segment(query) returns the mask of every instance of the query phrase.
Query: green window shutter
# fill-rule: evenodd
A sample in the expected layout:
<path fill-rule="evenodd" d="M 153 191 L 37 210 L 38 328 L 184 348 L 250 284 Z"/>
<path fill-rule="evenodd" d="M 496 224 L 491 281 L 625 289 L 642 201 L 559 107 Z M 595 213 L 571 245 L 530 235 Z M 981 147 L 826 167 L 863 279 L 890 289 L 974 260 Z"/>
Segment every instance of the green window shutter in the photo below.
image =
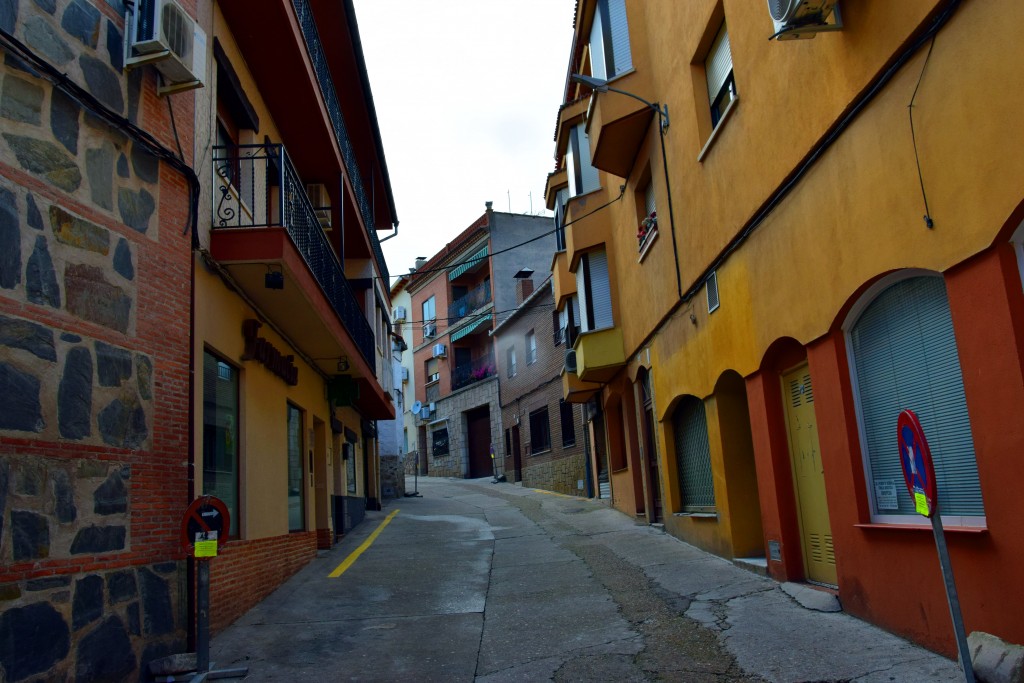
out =
<path fill-rule="evenodd" d="M 715 510 L 715 500 L 705 408 L 703 401 L 691 396 L 683 399 L 674 411 L 672 419 L 682 498 L 683 510 L 691 512 L 710 512 Z"/>
<path fill-rule="evenodd" d="M 896 424 L 899 413 L 908 407 L 919 416 L 933 456 L 941 514 L 947 515 L 984 516 L 984 510 L 958 354 L 944 281 L 939 277 L 917 277 L 898 282 L 879 295 L 862 314 L 850 333 L 870 475 L 869 488 L 873 493 L 876 482 L 896 482 L 897 501 L 896 510 L 889 506 L 880 509 L 876 499 L 872 512 L 884 515 L 914 515 L 914 505 L 905 487 L 897 447 Z"/>

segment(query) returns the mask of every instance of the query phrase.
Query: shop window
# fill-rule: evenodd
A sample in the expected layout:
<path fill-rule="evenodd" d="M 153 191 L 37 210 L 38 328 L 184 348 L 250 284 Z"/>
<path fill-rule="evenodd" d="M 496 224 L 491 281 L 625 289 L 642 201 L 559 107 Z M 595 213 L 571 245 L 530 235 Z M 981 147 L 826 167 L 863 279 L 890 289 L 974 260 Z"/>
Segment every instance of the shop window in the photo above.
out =
<path fill-rule="evenodd" d="M 303 455 L 303 411 L 291 404 L 287 404 L 287 495 L 289 532 L 305 530 Z"/>
<path fill-rule="evenodd" d="M 715 511 L 715 499 L 705 407 L 703 401 L 693 396 L 688 396 L 683 398 L 672 414 L 672 422 L 683 512 L 698 513 L 709 513 Z"/>
<path fill-rule="evenodd" d="M 239 533 L 239 371 L 233 366 L 206 350 L 203 360 L 203 473 L 202 485 L 203 494 L 216 496 L 224 502 L 229 512 L 231 525 L 229 536 L 237 538 Z"/>
<path fill-rule="evenodd" d="M 968 526 L 983 524 L 984 509 L 957 348 L 944 280 L 939 276 L 915 276 L 891 284 L 873 298 L 848 331 L 849 349 L 862 434 L 862 449 L 873 518 L 877 522 L 920 521 L 904 484 L 895 430 L 899 412 L 911 408 L 920 418 L 933 458 L 941 513 L 950 523 Z"/>
<path fill-rule="evenodd" d="M 531 412 L 529 416 L 530 432 L 530 451 L 532 455 L 551 450 L 551 445 L 550 424 L 547 406 L 539 410 Z"/>

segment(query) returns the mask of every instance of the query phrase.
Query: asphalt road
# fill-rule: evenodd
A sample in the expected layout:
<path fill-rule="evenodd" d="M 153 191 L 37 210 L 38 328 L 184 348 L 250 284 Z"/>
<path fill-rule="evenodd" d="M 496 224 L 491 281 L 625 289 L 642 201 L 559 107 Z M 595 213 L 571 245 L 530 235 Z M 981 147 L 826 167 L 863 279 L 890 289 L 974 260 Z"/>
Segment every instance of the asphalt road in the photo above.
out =
<path fill-rule="evenodd" d="M 696 549 L 652 527 L 639 524 L 599 502 L 554 495 L 485 480 L 419 480 L 420 497 L 395 501 L 381 513 L 370 513 L 362 525 L 330 551 L 326 552 L 213 641 L 210 656 L 218 667 L 248 666 L 250 681 L 627 681 L 744 682 L 748 681 L 902 683 L 964 680 L 955 663 L 842 613 L 821 612 L 801 606 L 779 584 Z M 339 577 L 328 577 L 396 510 L 387 525 Z"/>

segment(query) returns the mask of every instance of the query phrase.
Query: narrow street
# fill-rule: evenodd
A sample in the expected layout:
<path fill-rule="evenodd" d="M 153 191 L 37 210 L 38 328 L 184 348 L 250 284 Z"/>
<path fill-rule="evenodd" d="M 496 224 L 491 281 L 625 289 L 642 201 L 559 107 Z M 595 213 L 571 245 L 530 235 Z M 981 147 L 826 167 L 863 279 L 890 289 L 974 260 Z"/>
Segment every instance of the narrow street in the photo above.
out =
<path fill-rule="evenodd" d="M 369 518 L 333 550 L 326 552 L 213 641 L 211 658 L 218 667 L 249 666 L 251 681 L 344 680 L 383 681 L 817 681 L 898 682 L 962 680 L 954 663 L 845 614 L 818 611 L 801 606 L 781 585 L 688 546 L 654 528 L 643 526 L 598 502 L 543 493 L 487 480 L 419 480 L 420 497 L 400 500 Z M 365 550 L 337 579 L 327 576 L 362 546 Z M 369 538 L 390 515 L 390 520 L 373 540 Z"/>

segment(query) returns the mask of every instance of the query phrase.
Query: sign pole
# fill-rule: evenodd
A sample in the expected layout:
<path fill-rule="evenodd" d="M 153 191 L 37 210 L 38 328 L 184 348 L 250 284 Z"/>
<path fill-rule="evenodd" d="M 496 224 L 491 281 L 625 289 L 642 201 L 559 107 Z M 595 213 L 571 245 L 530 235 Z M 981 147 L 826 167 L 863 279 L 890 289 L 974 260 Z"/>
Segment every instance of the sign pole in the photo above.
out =
<path fill-rule="evenodd" d="M 210 579 L 209 560 L 198 560 L 197 566 L 197 672 L 203 674 L 209 671 L 210 665 L 209 657 L 210 635 L 209 611 L 210 601 L 209 597 Z"/>
<path fill-rule="evenodd" d="M 962 668 L 967 683 L 975 683 L 973 667 L 960 605 L 945 537 L 940 515 L 936 512 L 931 518 L 933 532 L 935 539 L 938 554 L 957 644 L 959 662 Z"/>

